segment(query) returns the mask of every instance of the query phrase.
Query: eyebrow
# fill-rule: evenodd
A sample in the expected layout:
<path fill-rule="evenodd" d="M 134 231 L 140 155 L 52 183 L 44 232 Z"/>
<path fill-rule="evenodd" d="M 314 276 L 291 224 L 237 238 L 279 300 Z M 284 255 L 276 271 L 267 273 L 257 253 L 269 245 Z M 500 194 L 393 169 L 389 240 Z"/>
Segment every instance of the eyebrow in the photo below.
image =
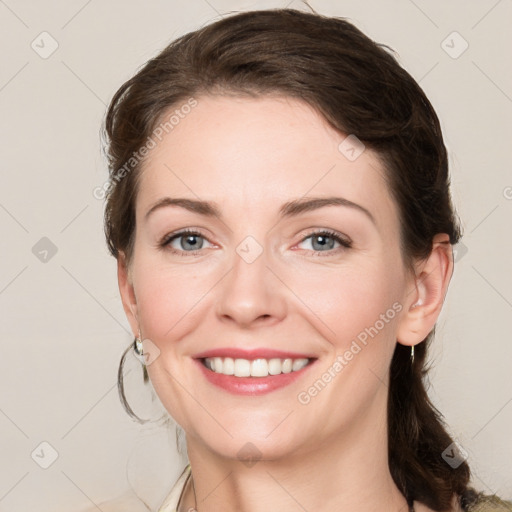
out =
<path fill-rule="evenodd" d="M 284 203 L 279 210 L 279 214 L 281 218 L 297 216 L 303 213 L 313 211 L 317 209 L 329 206 L 340 206 L 347 207 L 358 210 L 364 214 L 376 225 L 375 218 L 369 210 L 362 206 L 347 199 L 340 197 L 319 197 L 309 198 L 305 197 Z M 145 215 L 146 221 L 152 213 L 161 208 L 171 206 L 176 206 L 181 207 L 191 212 L 208 217 L 222 219 L 222 215 L 217 203 L 193 199 L 164 197 L 151 206 Z"/>

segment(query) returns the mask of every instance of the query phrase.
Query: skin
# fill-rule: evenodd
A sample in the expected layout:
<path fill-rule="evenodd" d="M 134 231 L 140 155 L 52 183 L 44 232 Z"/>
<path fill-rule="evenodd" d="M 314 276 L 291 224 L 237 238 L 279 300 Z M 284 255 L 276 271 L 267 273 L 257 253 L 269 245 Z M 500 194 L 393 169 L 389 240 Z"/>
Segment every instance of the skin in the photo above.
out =
<path fill-rule="evenodd" d="M 151 151 L 143 166 L 136 206 L 136 233 L 133 256 L 128 263 L 122 253 L 118 260 L 119 285 L 124 307 L 134 335 L 141 334 L 147 348 L 157 347 L 158 356 L 146 368 L 162 403 L 185 432 L 199 511 L 236 511 L 297 510 L 408 511 L 405 500 L 392 480 L 388 467 L 386 415 L 388 369 L 396 342 L 411 346 L 424 340 L 438 318 L 453 269 L 451 246 L 445 233 L 435 236 L 430 258 L 415 263 L 415 273 L 407 273 L 399 251 L 399 213 L 385 182 L 383 168 L 377 155 L 368 149 L 352 162 L 337 149 L 346 136 L 332 129 L 319 114 L 305 103 L 291 98 L 199 96 L 197 106 Z M 314 354 L 318 359 L 301 380 L 262 396 L 236 396 L 210 384 L 197 367 L 192 356 L 209 348 L 228 347 L 267 347 Z M 298 402 L 297 395 L 311 386 L 350 347 L 353 340 L 397 303 L 402 308 L 307 405 Z M 355 207 L 329 206 L 281 220 L 278 209 L 284 202 L 302 198 L 341 196 L 369 210 L 375 223 Z M 207 217 L 178 206 L 161 207 L 145 218 L 147 211 L 164 196 L 216 202 L 223 220 Z M 173 254 L 170 247 L 159 247 L 161 238 L 185 228 L 201 231 L 203 246 L 195 255 L 187 251 L 187 237 L 174 239 L 172 246 L 184 255 Z M 352 247 L 313 245 L 312 231 L 333 230 L 352 240 Z M 235 249 L 250 234 L 264 250 L 253 263 L 247 263 Z M 259 460 L 249 468 L 237 453 L 249 441 L 258 449 Z M 194 493 L 188 486 L 179 510 L 194 507 Z M 416 512 L 430 510 L 416 502 Z"/>

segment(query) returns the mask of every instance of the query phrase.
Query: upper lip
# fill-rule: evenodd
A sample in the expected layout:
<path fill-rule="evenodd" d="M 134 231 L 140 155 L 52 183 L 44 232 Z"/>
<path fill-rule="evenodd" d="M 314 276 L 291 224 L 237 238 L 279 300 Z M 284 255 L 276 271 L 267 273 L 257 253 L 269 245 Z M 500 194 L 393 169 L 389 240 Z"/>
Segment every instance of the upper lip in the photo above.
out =
<path fill-rule="evenodd" d="M 226 347 L 224 348 L 211 349 L 197 354 L 193 357 L 197 359 L 219 357 L 223 358 L 228 357 L 235 359 L 246 359 L 250 360 L 259 359 L 270 359 L 274 358 L 285 359 L 298 359 L 305 358 L 312 359 L 316 357 L 310 354 L 302 354 L 294 352 L 265 348 L 243 349 Z"/>

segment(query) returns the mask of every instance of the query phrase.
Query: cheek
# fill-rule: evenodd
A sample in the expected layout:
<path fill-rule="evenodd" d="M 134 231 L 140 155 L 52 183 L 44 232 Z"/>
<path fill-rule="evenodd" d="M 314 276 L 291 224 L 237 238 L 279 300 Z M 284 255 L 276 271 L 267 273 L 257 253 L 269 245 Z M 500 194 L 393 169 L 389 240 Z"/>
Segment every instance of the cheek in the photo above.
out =
<path fill-rule="evenodd" d="M 185 265 L 181 268 L 171 268 L 167 265 L 156 264 L 151 262 L 139 266 L 135 272 L 134 277 L 140 322 L 144 338 L 151 338 L 158 345 L 160 341 L 181 339 L 190 324 L 199 322 L 197 318 L 200 308 L 201 301 L 205 298 L 212 286 L 206 276 L 202 276 L 195 272 L 190 265 Z"/>
<path fill-rule="evenodd" d="M 399 274 L 381 264 L 357 266 L 353 265 L 336 269 L 330 268 L 319 269 L 315 272 L 296 272 L 288 277 L 295 283 L 294 291 L 297 295 L 313 313 L 312 318 L 316 318 L 315 323 L 324 336 L 332 345 L 334 350 L 338 353 L 348 350 L 354 340 L 358 340 L 362 347 L 369 346 L 369 342 L 374 339 L 389 340 L 389 343 L 379 343 L 374 350 L 389 350 L 389 344 L 394 344 L 394 337 L 398 315 L 402 306 L 399 302 L 401 278 Z"/>

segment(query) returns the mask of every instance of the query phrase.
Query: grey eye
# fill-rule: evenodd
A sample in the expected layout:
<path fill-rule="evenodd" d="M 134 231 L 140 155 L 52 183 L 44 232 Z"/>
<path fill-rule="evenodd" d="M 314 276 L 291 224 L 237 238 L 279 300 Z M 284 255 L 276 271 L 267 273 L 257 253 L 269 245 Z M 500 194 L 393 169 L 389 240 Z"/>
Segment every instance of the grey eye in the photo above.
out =
<path fill-rule="evenodd" d="M 311 236 L 313 250 L 320 251 L 324 249 L 331 249 L 335 247 L 336 242 L 332 236 L 321 234 Z"/>
<path fill-rule="evenodd" d="M 163 244 L 165 246 L 169 246 L 173 251 L 180 252 L 191 252 L 202 249 L 204 247 L 206 239 L 200 233 L 192 232 L 181 232 L 183 233 L 178 233 L 168 238 Z"/>
<path fill-rule="evenodd" d="M 326 252 L 330 250 L 338 248 L 338 246 L 343 245 L 342 240 L 336 235 L 328 233 L 318 232 L 320 233 L 314 233 L 310 235 L 303 239 L 301 243 L 309 243 L 309 247 L 305 247 L 305 249 L 314 251 L 319 252 Z"/>
<path fill-rule="evenodd" d="M 180 241 L 179 248 L 185 250 L 185 251 L 190 250 L 194 250 L 201 249 L 203 246 L 204 240 L 202 236 L 197 234 L 182 234 L 175 239 Z"/>

